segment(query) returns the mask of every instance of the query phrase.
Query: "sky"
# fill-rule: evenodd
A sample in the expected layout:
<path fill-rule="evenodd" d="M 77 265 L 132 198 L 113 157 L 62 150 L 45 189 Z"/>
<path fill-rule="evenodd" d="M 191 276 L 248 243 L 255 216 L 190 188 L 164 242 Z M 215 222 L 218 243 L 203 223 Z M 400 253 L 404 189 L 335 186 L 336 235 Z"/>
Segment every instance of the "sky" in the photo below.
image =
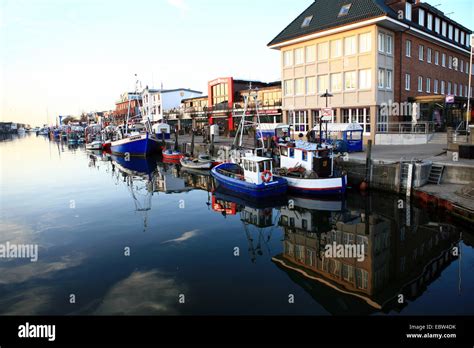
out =
<path fill-rule="evenodd" d="M 278 51 L 268 49 L 267 44 L 306 8 L 314 1 L 312 0 L 76 0 L 0 0 L 0 121 L 12 121 L 37 125 L 53 122 L 58 115 L 78 115 L 82 112 L 112 110 L 121 93 L 134 90 L 135 73 L 142 82 L 142 86 L 173 88 L 191 88 L 207 94 L 207 82 L 218 77 L 232 76 L 236 78 L 270 81 L 280 80 L 280 57 Z M 446 13 L 454 12 L 449 17 L 474 30 L 474 0 L 434 0 L 429 2 Z"/>

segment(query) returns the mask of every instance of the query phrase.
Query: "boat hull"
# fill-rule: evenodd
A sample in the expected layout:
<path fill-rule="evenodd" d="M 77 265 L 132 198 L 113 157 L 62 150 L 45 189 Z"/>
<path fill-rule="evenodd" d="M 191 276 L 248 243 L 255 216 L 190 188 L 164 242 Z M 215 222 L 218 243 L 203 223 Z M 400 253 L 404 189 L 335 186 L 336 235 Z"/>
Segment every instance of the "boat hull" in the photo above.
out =
<path fill-rule="evenodd" d="M 318 196 L 328 196 L 341 195 L 345 193 L 347 186 L 347 176 L 343 176 L 335 178 L 306 179 L 288 177 L 282 177 L 287 180 L 288 184 L 288 190 L 293 193 L 296 193 L 301 195 Z"/>
<path fill-rule="evenodd" d="M 246 196 L 257 198 L 266 198 L 284 195 L 287 190 L 287 181 L 283 178 L 278 178 L 274 177 L 274 180 L 268 183 L 256 184 L 250 183 L 240 180 L 231 178 L 223 174 L 219 173 L 219 169 L 225 169 L 234 165 L 229 163 L 224 163 L 212 169 L 211 174 L 217 180 L 217 185 L 234 194 L 242 194 Z"/>
<path fill-rule="evenodd" d="M 159 148 L 159 142 L 155 139 L 148 136 L 148 134 L 143 134 L 141 135 L 133 136 L 129 138 L 122 139 L 118 141 L 112 142 L 110 147 L 112 154 L 122 156 L 128 155 L 134 157 L 145 157 L 153 154 L 158 152 Z"/>
<path fill-rule="evenodd" d="M 211 169 L 213 165 L 213 163 L 212 161 L 206 162 L 196 162 L 188 160 L 186 160 L 183 158 L 181 158 L 180 161 L 181 166 L 184 168 L 192 169 L 207 170 Z"/>

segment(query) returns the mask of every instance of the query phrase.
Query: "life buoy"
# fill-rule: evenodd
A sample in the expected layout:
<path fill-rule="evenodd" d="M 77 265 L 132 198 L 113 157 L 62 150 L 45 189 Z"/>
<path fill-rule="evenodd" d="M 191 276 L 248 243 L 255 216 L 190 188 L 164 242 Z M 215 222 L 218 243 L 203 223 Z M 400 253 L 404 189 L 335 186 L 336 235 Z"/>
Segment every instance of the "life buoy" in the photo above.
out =
<path fill-rule="evenodd" d="M 262 181 L 266 183 L 270 182 L 272 178 L 272 174 L 269 170 L 265 170 L 261 175 Z"/>

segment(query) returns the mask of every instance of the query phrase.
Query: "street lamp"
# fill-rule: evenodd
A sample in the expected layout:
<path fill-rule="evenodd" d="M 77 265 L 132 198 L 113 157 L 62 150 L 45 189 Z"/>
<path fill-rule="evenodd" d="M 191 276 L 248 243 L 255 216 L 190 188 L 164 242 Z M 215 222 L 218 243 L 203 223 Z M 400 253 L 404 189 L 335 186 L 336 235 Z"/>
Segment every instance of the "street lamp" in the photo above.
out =
<path fill-rule="evenodd" d="M 472 87 L 471 89 L 472 77 L 473 72 L 472 69 L 473 61 L 474 41 L 474 35 L 471 35 L 470 50 L 470 60 L 469 69 L 468 90 L 467 110 L 466 121 L 466 131 L 469 132 L 469 120 L 471 115 L 470 108 L 470 101 L 472 97 Z"/>
<path fill-rule="evenodd" d="M 328 108 L 328 106 L 329 98 L 333 97 L 333 95 L 329 93 L 328 89 L 326 89 L 326 93 L 323 94 L 319 97 L 326 98 L 326 108 Z M 320 137 L 320 145 L 322 145 L 322 114 L 321 114 L 319 119 Z M 326 137 L 327 135 L 327 130 L 328 132 L 327 127 L 326 125 Z"/>

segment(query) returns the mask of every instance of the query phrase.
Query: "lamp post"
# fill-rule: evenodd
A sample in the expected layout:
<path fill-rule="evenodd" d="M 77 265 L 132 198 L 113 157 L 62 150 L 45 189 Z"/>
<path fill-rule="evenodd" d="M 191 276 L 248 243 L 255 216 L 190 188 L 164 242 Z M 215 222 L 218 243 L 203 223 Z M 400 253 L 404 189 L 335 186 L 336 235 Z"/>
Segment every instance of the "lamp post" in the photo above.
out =
<path fill-rule="evenodd" d="M 468 83 L 468 97 L 467 106 L 466 125 L 466 129 L 467 133 L 469 131 L 469 127 L 470 111 L 470 101 L 472 97 L 472 89 L 471 87 L 473 70 L 472 72 L 473 59 L 474 41 L 474 35 L 471 35 L 470 52 L 469 76 Z"/>
<path fill-rule="evenodd" d="M 331 97 L 333 97 L 333 95 L 329 93 L 328 89 L 326 89 L 326 93 L 322 94 L 321 97 L 326 98 L 326 108 L 328 108 L 328 104 L 330 96 Z M 320 137 L 320 145 L 322 145 L 322 116 L 321 114 L 319 119 Z M 327 135 L 327 128 L 326 130 L 326 137 Z"/>

